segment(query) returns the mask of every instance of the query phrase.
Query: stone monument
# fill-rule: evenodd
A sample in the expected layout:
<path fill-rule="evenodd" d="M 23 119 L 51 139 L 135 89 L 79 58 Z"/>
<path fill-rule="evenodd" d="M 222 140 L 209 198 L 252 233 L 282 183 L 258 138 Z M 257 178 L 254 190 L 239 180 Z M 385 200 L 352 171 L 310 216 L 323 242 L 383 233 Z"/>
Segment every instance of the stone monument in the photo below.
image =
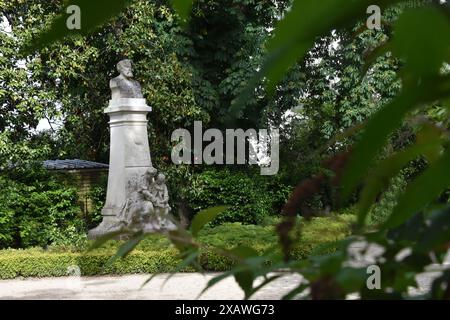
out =
<path fill-rule="evenodd" d="M 99 226 L 89 231 L 88 238 L 96 238 L 105 234 L 127 228 L 132 231 L 143 230 L 147 232 L 155 232 L 170 229 L 176 229 L 169 214 L 170 210 L 168 203 L 168 193 L 164 175 L 160 173 L 152 166 L 147 129 L 147 115 L 151 110 L 143 96 L 139 82 L 133 79 L 132 64 L 131 60 L 125 59 L 116 64 L 119 75 L 110 81 L 112 96 L 108 107 L 103 111 L 110 116 L 110 160 L 106 201 L 102 212 L 103 220 Z"/>

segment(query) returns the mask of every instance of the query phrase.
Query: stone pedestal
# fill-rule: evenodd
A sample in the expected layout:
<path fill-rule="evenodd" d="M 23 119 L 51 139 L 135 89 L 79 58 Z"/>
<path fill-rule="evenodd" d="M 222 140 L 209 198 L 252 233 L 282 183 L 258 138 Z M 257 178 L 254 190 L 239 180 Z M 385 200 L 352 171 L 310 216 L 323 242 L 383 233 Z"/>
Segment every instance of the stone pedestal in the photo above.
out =
<path fill-rule="evenodd" d="M 109 105 L 104 111 L 110 118 L 110 157 L 108 183 L 107 193 L 105 205 L 102 211 L 103 220 L 98 227 L 89 231 L 89 238 L 95 238 L 102 235 L 119 229 L 120 223 L 119 214 L 124 204 L 134 190 L 143 183 L 142 178 L 145 172 L 152 167 L 148 138 L 147 125 L 147 115 L 151 110 L 144 98 L 118 98 L 110 100 Z"/>

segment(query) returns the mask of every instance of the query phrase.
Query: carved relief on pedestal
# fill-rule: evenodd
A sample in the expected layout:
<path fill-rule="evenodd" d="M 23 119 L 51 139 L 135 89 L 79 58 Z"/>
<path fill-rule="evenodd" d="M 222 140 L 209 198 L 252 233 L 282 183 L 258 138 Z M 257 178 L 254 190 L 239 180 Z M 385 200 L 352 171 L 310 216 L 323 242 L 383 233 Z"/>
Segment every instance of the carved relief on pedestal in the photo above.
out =
<path fill-rule="evenodd" d="M 123 226 L 128 228 L 134 231 L 141 230 L 148 232 L 171 229 L 176 228 L 173 223 L 169 214 L 171 209 L 168 203 L 169 199 L 167 187 L 165 183 L 165 178 L 164 174 L 160 173 L 154 168 L 149 168 L 141 180 L 141 183 L 132 184 L 134 189 L 130 190 L 129 197 L 124 204 L 120 213 L 119 218 Z"/>

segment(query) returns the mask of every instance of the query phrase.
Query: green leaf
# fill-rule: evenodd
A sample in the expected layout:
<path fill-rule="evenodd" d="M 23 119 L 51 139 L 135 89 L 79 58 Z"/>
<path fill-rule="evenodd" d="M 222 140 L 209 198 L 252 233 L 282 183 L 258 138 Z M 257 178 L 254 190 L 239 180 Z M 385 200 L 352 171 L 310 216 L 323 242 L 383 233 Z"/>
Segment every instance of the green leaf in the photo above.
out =
<path fill-rule="evenodd" d="M 230 250 L 228 251 L 233 255 L 235 255 L 239 257 L 240 258 L 245 259 L 254 257 L 258 257 L 258 252 L 254 249 L 250 247 L 241 245 Z"/>
<path fill-rule="evenodd" d="M 417 178 L 408 186 L 404 194 L 400 197 L 397 205 L 385 225 L 385 227 L 394 227 L 399 225 L 404 222 L 410 217 L 424 208 L 429 203 L 435 200 L 440 194 L 444 190 L 450 186 L 450 150 L 447 150 L 439 160 L 432 164 Z"/>
<path fill-rule="evenodd" d="M 282 297 L 282 300 L 290 300 L 294 298 L 298 295 L 302 293 L 308 288 L 309 288 L 309 284 L 303 283 L 304 284 L 300 284 L 300 285 L 293 289 Z"/>
<path fill-rule="evenodd" d="M 438 128 L 437 126 L 430 123 L 425 123 L 417 134 L 417 138 L 416 139 L 418 144 L 429 145 L 434 146 L 424 150 L 424 156 L 429 163 L 433 162 L 439 158 L 443 150 L 441 143 L 442 143 L 441 138 L 442 133 L 442 129 Z"/>
<path fill-rule="evenodd" d="M 440 244 L 443 244 L 450 239 L 450 206 L 447 206 L 447 208 L 443 209 L 433 212 L 429 220 L 432 221 L 431 222 L 425 233 L 416 246 L 415 249 L 419 251 L 426 252 L 433 249 Z"/>
<path fill-rule="evenodd" d="M 181 228 L 177 228 L 179 229 L 173 230 L 168 232 L 168 237 L 169 239 L 176 248 L 181 252 L 183 252 L 191 249 L 198 246 L 193 240 L 192 236 L 185 230 Z"/>
<path fill-rule="evenodd" d="M 257 87 L 263 79 L 267 79 L 266 88 L 269 93 L 273 93 L 276 86 L 291 67 L 303 58 L 312 47 L 317 38 L 327 36 L 333 30 L 351 25 L 362 17 L 366 17 L 366 8 L 374 2 L 370 0 L 353 1 L 333 0 L 304 0 L 294 2 L 292 6 L 283 19 L 279 22 L 274 31 L 274 36 L 270 38 L 266 45 L 268 51 L 260 71 L 250 79 L 249 83 L 232 103 L 227 122 L 232 123 L 234 118 L 240 117 L 247 101 L 254 94 Z M 392 4 L 402 0 L 383 0 L 376 3 L 380 6 Z"/>
<path fill-rule="evenodd" d="M 113 264 L 117 259 L 121 259 L 126 257 L 146 236 L 142 231 L 139 231 L 132 236 L 130 240 L 129 240 L 119 247 L 119 248 L 116 253 L 112 258 L 108 260 L 106 266 L 109 266 Z"/>
<path fill-rule="evenodd" d="M 275 280 L 280 278 L 284 275 L 277 275 L 270 277 L 266 277 L 263 282 L 256 287 L 252 289 L 248 296 L 245 297 L 245 299 L 249 299 L 252 295 L 256 293 L 265 286 L 269 284 Z"/>
<path fill-rule="evenodd" d="M 378 58 L 382 56 L 391 51 L 392 51 L 392 41 L 388 41 L 378 46 L 371 51 L 365 58 L 365 60 L 364 65 L 362 70 L 362 74 L 366 74 L 372 65 Z"/>
<path fill-rule="evenodd" d="M 346 199 L 357 185 L 368 172 L 376 156 L 385 144 L 389 136 L 395 129 L 399 127 L 403 119 L 408 112 L 421 105 L 434 100 L 449 92 L 446 86 L 449 80 L 444 77 L 439 77 L 431 79 L 423 79 L 422 83 L 406 85 L 402 92 L 390 103 L 383 107 L 373 116 L 369 120 L 360 140 L 355 146 L 343 176 L 342 181 L 342 197 Z"/>
<path fill-rule="evenodd" d="M 197 299 L 205 292 L 210 288 L 218 283 L 223 280 L 229 277 L 234 275 L 237 271 L 238 272 L 246 270 L 246 267 L 238 266 L 236 266 L 231 270 L 223 273 L 209 280 L 207 284 L 200 293 Z"/>
<path fill-rule="evenodd" d="M 394 27 L 393 49 L 394 53 L 405 60 L 408 70 L 419 76 L 426 76 L 438 74 L 439 71 L 449 52 L 450 40 L 449 36 L 442 36 L 450 34 L 450 24 L 447 17 L 436 8 L 429 7 L 406 10 L 399 18 Z"/>
<path fill-rule="evenodd" d="M 114 239 L 119 236 L 127 232 L 124 230 L 119 230 L 117 231 L 108 233 L 97 238 L 94 242 L 89 248 L 88 251 L 91 251 L 100 247 L 108 241 Z"/>
<path fill-rule="evenodd" d="M 94 30 L 114 17 L 118 16 L 126 7 L 132 3 L 132 0 L 69 0 L 64 2 L 62 11 L 59 16 L 54 19 L 49 27 L 40 34 L 32 42 L 25 50 L 28 52 L 38 48 L 42 48 L 62 39 L 67 36 L 71 36 L 81 34 L 85 35 Z M 73 12 L 67 13 L 67 8 L 72 5 L 76 5 L 80 8 L 81 16 L 81 29 L 76 29 L 70 30 L 67 26 L 67 21 Z"/>
<path fill-rule="evenodd" d="M 431 289 L 429 295 L 431 296 L 427 297 L 427 298 L 435 300 L 440 299 L 448 299 L 448 293 L 450 284 L 450 270 L 448 269 L 444 271 L 443 270 L 442 274 L 433 281 Z"/>
<path fill-rule="evenodd" d="M 361 195 L 358 205 L 358 223 L 360 226 L 364 225 L 368 213 L 371 206 L 380 192 L 389 185 L 390 179 L 402 169 L 407 163 L 421 155 L 431 153 L 436 150 L 440 150 L 440 142 L 439 137 L 431 137 L 419 144 L 414 145 L 393 155 L 377 164 L 377 165 L 373 171 L 369 176 L 363 189 Z"/>
<path fill-rule="evenodd" d="M 365 285 L 367 277 L 366 268 L 359 268 L 343 267 L 338 272 L 335 277 L 337 283 L 347 292 L 355 292 L 361 289 Z"/>
<path fill-rule="evenodd" d="M 218 206 L 202 210 L 195 215 L 192 221 L 191 226 L 191 231 L 193 236 L 196 237 L 201 229 L 208 223 L 210 222 L 220 214 L 229 208 L 228 206 Z"/>
<path fill-rule="evenodd" d="M 196 269 L 201 268 L 196 262 L 199 255 L 199 251 L 197 250 L 192 250 L 188 252 L 186 252 L 186 256 L 182 261 L 181 263 L 177 265 L 175 269 L 167 277 L 164 281 L 162 286 L 164 286 L 176 273 L 181 271 L 186 267 L 190 265 L 195 265 Z M 160 274 L 156 273 L 150 277 L 141 285 L 141 289 L 154 278 Z"/>
<path fill-rule="evenodd" d="M 176 12 L 177 12 L 181 19 L 182 23 L 185 23 L 188 19 L 189 18 L 193 3 L 193 0 L 172 0 L 172 5 Z"/>
<path fill-rule="evenodd" d="M 243 291 L 244 291 L 245 295 L 245 299 L 249 299 L 247 298 L 252 294 L 253 290 L 253 286 L 254 276 L 253 272 L 250 270 L 243 270 L 245 271 L 236 272 L 234 276 L 236 281 Z"/>

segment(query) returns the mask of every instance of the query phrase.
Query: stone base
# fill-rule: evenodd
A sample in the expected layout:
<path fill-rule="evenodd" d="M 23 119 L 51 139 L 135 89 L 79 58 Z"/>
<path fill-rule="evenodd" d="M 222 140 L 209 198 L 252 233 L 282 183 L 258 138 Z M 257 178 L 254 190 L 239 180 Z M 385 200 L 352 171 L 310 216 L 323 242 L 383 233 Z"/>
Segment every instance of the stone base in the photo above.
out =
<path fill-rule="evenodd" d="M 114 232 L 116 232 L 124 228 L 124 224 L 119 221 L 115 216 L 103 216 L 103 219 L 101 223 L 95 228 L 88 231 L 88 239 L 96 239 L 107 234 Z"/>
<path fill-rule="evenodd" d="M 137 232 L 141 230 L 145 233 L 164 233 L 168 231 L 172 231 L 178 228 L 170 219 L 166 219 L 154 223 L 150 222 L 145 223 L 143 226 L 132 226 L 126 230 L 127 229 L 124 224 L 119 221 L 114 217 L 104 217 L 100 225 L 93 229 L 89 230 L 88 235 L 88 239 L 94 240 L 100 237 L 110 233 L 119 231 L 124 230 L 123 234 L 121 234 L 113 239 L 120 240 L 125 240 L 129 238 L 132 233 Z"/>

